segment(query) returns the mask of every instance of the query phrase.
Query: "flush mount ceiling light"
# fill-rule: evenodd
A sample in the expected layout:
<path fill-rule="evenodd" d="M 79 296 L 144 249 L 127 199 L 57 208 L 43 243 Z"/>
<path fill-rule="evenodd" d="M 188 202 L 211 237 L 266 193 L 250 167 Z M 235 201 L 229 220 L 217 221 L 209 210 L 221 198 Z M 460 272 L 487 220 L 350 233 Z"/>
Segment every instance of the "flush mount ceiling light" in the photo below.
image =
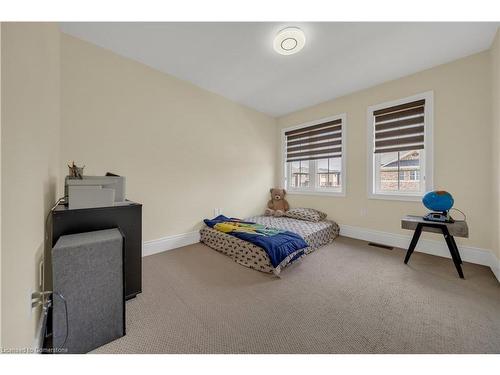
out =
<path fill-rule="evenodd" d="M 298 52 L 304 47 L 306 39 L 305 40 L 305 35 L 302 30 L 296 27 L 288 27 L 278 32 L 274 40 L 273 46 L 275 51 L 283 55 L 290 55 Z"/>

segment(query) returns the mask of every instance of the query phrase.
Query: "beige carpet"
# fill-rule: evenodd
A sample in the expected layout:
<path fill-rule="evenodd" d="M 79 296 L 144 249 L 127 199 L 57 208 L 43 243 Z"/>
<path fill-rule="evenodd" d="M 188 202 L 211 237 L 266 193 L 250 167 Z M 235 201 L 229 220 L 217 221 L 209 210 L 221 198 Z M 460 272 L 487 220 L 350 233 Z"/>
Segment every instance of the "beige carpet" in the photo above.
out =
<path fill-rule="evenodd" d="M 283 273 L 281 279 L 245 268 L 202 244 L 198 244 L 143 258 L 143 293 L 127 303 L 127 336 L 97 349 L 95 353 L 500 353 L 500 285 L 487 267 L 464 263 L 465 280 L 459 280 L 451 260 L 414 252 L 408 266 L 403 264 L 404 250 L 388 250 L 371 247 L 364 242 L 340 237 L 333 244 L 320 249 Z"/>

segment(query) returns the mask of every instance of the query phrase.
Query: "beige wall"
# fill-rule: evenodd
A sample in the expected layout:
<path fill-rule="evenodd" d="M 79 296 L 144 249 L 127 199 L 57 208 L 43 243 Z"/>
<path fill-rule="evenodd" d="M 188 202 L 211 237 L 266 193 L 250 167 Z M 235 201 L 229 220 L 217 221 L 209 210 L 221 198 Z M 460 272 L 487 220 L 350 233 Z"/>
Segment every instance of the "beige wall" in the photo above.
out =
<path fill-rule="evenodd" d="M 2 208 L 1 185 L 1 180 L 2 182 L 1 175 L 2 175 L 1 170 L 1 152 L 2 148 L 1 146 L 2 142 L 1 141 L 2 117 L 2 113 L 1 109 L 2 105 L 1 84 L 2 80 L 1 75 L 2 67 L 2 45 L 1 41 L 2 39 L 1 34 L 2 28 L 2 24 L 0 21 L 0 349 L 2 346 L 2 271 L 1 273 L 2 267 L 2 237 L 1 212 Z"/>
<path fill-rule="evenodd" d="M 492 213 L 491 200 L 491 112 L 490 57 L 487 51 L 349 95 L 308 108 L 278 119 L 278 128 L 282 128 L 341 113 L 347 112 L 347 197 L 327 197 L 296 195 L 287 196 L 292 206 L 306 206 L 324 210 L 334 219 L 343 224 L 394 233 L 410 234 L 400 229 L 400 218 L 406 214 L 423 214 L 426 210 L 420 202 L 410 202 L 367 199 L 367 106 L 410 96 L 430 90 L 434 90 L 434 186 L 438 188 L 449 190 L 455 197 L 455 206 L 467 213 L 471 239 L 459 242 L 491 250 Z M 469 174 L 469 179 L 463 179 L 464 169 Z M 281 170 L 281 161 L 278 166 Z"/>
<path fill-rule="evenodd" d="M 262 212 L 275 177 L 275 119 L 242 106 L 190 84 L 62 33 L 61 39 L 62 99 L 62 167 L 71 160 L 86 165 L 85 174 L 102 174 L 109 170 L 127 177 L 127 198 L 143 203 L 143 236 L 146 241 L 171 235 L 189 232 L 197 229 L 203 218 L 213 216 L 213 208 L 220 208 L 224 214 L 241 217 Z"/>
<path fill-rule="evenodd" d="M 495 251 L 497 256 L 500 260 L 500 201 L 500 29 L 498 30 L 490 51 L 491 55 L 492 79 L 492 110 L 493 116 L 492 120 L 493 124 L 493 134 L 492 138 L 493 146 L 493 170 L 492 174 L 493 198 L 493 223 L 492 227 L 493 243 L 493 248 Z"/>
<path fill-rule="evenodd" d="M 56 198 L 59 170 L 60 123 L 59 118 L 59 33 L 57 25 L 48 23 L 2 23 L 2 79 L 1 86 L 2 112 L 1 144 L 2 204 L 1 210 L 2 284 L 2 344 L 4 348 L 31 348 L 34 340 L 37 314 L 29 312 L 29 291 L 38 289 L 38 266 L 44 252 L 44 224 L 47 213 Z"/>

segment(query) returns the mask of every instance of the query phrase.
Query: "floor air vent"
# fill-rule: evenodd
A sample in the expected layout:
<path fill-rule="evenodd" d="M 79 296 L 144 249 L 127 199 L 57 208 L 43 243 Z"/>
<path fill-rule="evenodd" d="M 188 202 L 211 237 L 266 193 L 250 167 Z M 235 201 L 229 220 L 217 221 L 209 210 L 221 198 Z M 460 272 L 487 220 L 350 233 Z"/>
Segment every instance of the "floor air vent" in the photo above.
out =
<path fill-rule="evenodd" d="M 394 248 L 394 247 L 386 245 L 370 242 L 369 241 L 368 245 L 371 246 L 377 247 L 389 250 L 393 250 Z"/>

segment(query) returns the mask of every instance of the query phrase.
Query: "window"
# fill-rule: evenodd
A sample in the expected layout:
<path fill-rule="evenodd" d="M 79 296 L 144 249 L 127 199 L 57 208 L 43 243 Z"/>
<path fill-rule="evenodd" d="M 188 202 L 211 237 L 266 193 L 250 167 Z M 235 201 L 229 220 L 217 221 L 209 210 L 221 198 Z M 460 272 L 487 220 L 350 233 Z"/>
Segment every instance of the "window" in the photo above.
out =
<path fill-rule="evenodd" d="M 341 172 L 341 158 L 329 158 L 327 159 L 321 159 L 316 162 L 317 168 L 316 173 L 318 180 L 317 186 L 320 188 L 341 188 L 340 170 Z"/>
<path fill-rule="evenodd" d="M 369 147 L 369 197 L 376 198 L 414 200 L 419 199 L 427 191 L 432 189 L 432 116 L 433 98 L 432 91 L 409 98 L 373 106 L 368 109 Z"/>
<path fill-rule="evenodd" d="M 339 115 L 283 130 L 284 180 L 284 185 L 290 193 L 344 195 L 345 175 L 345 115 Z"/>
<path fill-rule="evenodd" d="M 307 188 L 309 185 L 309 180 L 310 176 L 309 169 L 309 161 L 297 161 L 290 163 L 291 173 L 291 188 Z"/>

